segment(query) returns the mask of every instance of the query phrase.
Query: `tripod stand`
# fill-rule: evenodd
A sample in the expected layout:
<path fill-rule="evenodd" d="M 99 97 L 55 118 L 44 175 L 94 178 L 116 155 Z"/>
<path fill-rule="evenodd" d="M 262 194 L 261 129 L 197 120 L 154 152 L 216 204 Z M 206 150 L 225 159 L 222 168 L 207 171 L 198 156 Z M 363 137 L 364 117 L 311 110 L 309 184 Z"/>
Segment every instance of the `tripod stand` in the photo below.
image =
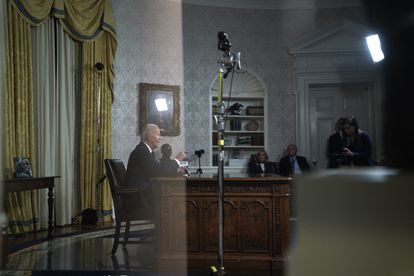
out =
<path fill-rule="evenodd" d="M 225 106 L 223 98 L 223 79 L 227 77 L 230 72 L 234 71 L 235 67 L 240 68 L 240 53 L 235 53 L 230 50 L 231 44 L 226 33 L 224 32 L 219 32 L 218 35 L 219 42 L 218 43 L 218 49 L 223 51 L 224 53 L 223 57 L 218 62 L 220 66 L 218 77 L 218 93 L 217 102 L 218 112 L 215 116 L 217 124 L 218 136 L 217 142 L 219 155 L 218 166 L 218 232 L 219 236 L 218 247 L 218 269 L 213 266 L 211 270 L 212 275 L 222 276 L 225 275 L 224 262 L 224 183 L 224 148 L 225 126 Z"/>
<path fill-rule="evenodd" d="M 195 155 L 199 156 L 198 157 L 198 163 L 199 165 L 196 173 L 199 174 L 203 174 L 203 172 L 201 168 L 201 159 L 202 153 L 203 155 L 205 151 L 202 149 L 195 151 Z"/>

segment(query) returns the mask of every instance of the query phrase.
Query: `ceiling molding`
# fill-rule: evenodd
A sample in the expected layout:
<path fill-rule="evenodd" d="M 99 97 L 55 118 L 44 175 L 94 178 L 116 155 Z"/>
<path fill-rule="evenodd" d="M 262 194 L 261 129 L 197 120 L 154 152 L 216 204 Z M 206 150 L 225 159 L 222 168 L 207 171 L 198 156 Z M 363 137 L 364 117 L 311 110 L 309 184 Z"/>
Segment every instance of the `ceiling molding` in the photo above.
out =
<path fill-rule="evenodd" d="M 315 7 L 318 8 L 337 8 L 356 7 L 361 7 L 364 5 L 363 4 L 361 0 L 316 0 Z"/>
<path fill-rule="evenodd" d="M 315 7 L 314 0 L 166 0 L 185 4 L 216 7 L 229 8 L 252 9 L 275 10 L 291 10 L 314 9 Z"/>
<path fill-rule="evenodd" d="M 178 3 L 194 5 L 215 7 L 230 8 L 252 9 L 275 10 L 305 10 L 319 8 L 333 8 L 356 7 L 361 7 L 362 5 L 361 0 L 165 0 Z"/>

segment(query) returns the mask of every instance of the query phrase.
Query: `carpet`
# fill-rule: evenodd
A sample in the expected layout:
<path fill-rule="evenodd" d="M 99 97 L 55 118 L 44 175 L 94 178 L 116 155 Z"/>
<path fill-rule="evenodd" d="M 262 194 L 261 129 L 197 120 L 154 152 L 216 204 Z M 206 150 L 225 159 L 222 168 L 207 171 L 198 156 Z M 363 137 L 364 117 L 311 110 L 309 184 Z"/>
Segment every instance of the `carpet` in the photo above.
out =
<path fill-rule="evenodd" d="M 74 238 L 80 238 L 78 237 L 87 238 L 114 238 L 115 228 L 110 226 L 109 228 L 105 228 L 101 229 L 85 231 L 76 231 L 71 233 L 59 234 L 54 234 L 52 239 L 65 238 L 69 237 Z M 12 254 L 29 247 L 45 242 L 49 241 L 51 240 L 45 237 L 23 242 L 9 246 L 8 247 L 8 254 Z M 130 228 L 130 237 L 136 237 L 140 235 L 140 231 L 143 231 L 143 236 L 146 237 L 148 236 L 148 231 L 154 229 L 154 224 L 132 224 Z M 124 231 L 124 226 L 121 229 L 121 238 Z"/>

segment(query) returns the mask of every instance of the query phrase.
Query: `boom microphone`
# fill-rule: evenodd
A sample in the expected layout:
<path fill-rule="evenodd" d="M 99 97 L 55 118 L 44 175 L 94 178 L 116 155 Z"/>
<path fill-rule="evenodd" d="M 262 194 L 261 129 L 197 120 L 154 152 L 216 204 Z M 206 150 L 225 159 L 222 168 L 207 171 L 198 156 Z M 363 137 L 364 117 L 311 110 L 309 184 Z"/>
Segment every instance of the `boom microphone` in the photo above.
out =
<path fill-rule="evenodd" d="M 218 49 L 224 51 L 229 51 L 231 46 L 231 44 L 228 37 L 228 34 L 222 31 L 220 31 L 217 35 L 219 40 L 218 43 Z"/>
<path fill-rule="evenodd" d="M 242 66 L 241 65 L 241 59 L 240 57 L 241 53 L 239 52 L 236 53 L 230 50 L 231 46 L 231 42 L 230 44 L 228 33 L 221 31 L 217 33 L 218 41 L 218 49 L 223 51 L 224 53 L 222 58 L 218 61 L 226 70 L 222 78 L 226 78 L 230 72 L 234 69 L 235 70 L 240 70 Z"/>

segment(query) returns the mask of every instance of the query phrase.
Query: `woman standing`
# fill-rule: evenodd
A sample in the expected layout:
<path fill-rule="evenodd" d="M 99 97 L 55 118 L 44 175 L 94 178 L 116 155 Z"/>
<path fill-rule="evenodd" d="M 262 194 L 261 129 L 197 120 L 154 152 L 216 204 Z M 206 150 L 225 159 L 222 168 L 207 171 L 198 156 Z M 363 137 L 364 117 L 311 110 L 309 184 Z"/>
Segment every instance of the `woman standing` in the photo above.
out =
<path fill-rule="evenodd" d="M 372 150 L 372 144 L 370 139 L 368 135 L 365 131 L 360 130 L 356 118 L 350 118 L 352 119 L 347 119 L 344 125 L 344 131 L 346 135 L 346 144 L 343 150 L 343 155 L 347 157 L 349 161 L 349 165 L 360 166 L 373 166 L 374 164 L 371 158 Z"/>

